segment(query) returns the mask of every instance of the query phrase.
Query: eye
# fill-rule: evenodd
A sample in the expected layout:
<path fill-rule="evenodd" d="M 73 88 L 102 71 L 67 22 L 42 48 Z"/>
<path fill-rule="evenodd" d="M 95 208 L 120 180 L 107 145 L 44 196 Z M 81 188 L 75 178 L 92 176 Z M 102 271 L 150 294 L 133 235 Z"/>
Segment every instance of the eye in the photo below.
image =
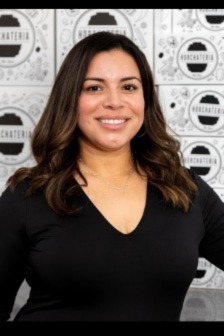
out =
<path fill-rule="evenodd" d="M 101 90 L 100 86 L 96 85 L 92 85 L 87 87 L 84 89 L 87 91 L 100 91 Z"/>
<path fill-rule="evenodd" d="M 137 89 L 137 86 L 132 84 L 127 84 L 123 86 L 124 90 L 131 91 L 133 91 Z"/>

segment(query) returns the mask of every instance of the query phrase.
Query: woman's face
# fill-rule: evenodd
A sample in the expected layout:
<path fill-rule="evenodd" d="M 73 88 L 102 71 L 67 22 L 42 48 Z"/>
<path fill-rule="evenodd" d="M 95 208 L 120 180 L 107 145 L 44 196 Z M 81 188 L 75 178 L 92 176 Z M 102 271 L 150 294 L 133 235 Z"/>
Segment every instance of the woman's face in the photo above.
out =
<path fill-rule="evenodd" d="M 144 117 L 144 108 L 145 104 L 143 94 L 143 90 L 140 73 L 137 65 L 134 59 L 127 53 L 121 50 L 116 49 L 110 51 L 100 52 L 93 58 L 87 70 L 78 104 L 78 125 L 81 131 L 81 145 L 87 144 L 95 148 L 103 150 L 116 150 L 130 145 L 130 141 L 142 126 Z"/>

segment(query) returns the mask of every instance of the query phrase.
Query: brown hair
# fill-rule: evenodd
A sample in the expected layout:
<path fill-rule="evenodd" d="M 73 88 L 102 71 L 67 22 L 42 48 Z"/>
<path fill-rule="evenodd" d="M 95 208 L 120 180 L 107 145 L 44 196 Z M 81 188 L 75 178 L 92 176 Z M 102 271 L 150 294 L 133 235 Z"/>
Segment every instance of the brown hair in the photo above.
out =
<path fill-rule="evenodd" d="M 33 133 L 31 144 L 32 153 L 36 161 L 36 165 L 30 168 L 24 167 L 18 169 L 7 181 L 12 191 L 20 181 L 29 178 L 29 186 L 26 193 L 27 197 L 41 187 L 49 205 L 57 214 L 71 214 L 79 210 L 71 201 L 76 192 L 77 184 L 73 176 L 74 172 L 79 171 L 77 162 L 79 155 L 79 144 L 78 140 L 79 132 L 77 125 L 77 106 L 85 75 L 92 58 L 100 52 L 115 49 L 123 50 L 132 56 L 138 65 L 142 81 L 145 105 L 144 123 L 140 130 L 132 140 L 131 145 L 135 160 L 136 169 L 138 163 L 147 175 L 149 183 L 161 191 L 166 201 L 170 202 L 175 206 L 187 211 L 191 202 L 191 197 L 197 188 L 187 171 L 181 163 L 180 145 L 178 141 L 168 133 L 167 128 L 159 102 L 152 74 L 145 55 L 130 39 L 123 35 L 106 32 L 98 32 L 87 37 L 78 42 L 69 52 L 63 62 L 57 75 L 44 111 Z"/>

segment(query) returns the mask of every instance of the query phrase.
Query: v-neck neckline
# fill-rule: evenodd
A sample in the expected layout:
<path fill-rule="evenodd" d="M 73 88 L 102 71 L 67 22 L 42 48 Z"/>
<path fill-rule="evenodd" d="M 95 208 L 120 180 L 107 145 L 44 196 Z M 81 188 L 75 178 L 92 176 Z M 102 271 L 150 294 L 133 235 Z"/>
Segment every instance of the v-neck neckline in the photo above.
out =
<path fill-rule="evenodd" d="M 147 188 L 146 192 L 146 196 L 144 208 L 140 219 L 134 229 L 128 233 L 125 233 L 117 229 L 103 214 L 93 202 L 86 193 L 80 185 L 79 186 L 84 197 L 87 201 L 88 203 L 94 210 L 97 214 L 99 218 L 103 219 L 103 220 L 107 225 L 108 228 L 116 233 L 121 236 L 128 237 L 132 236 L 138 233 L 141 229 L 147 210 L 147 206 L 149 201 L 148 188 L 148 183 L 146 187 Z"/>

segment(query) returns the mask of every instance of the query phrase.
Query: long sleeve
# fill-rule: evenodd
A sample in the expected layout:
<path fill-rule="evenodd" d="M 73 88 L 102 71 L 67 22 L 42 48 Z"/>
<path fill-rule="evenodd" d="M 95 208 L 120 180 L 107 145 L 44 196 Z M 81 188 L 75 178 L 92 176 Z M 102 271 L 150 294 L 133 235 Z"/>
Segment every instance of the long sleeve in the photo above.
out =
<path fill-rule="evenodd" d="M 212 188 L 200 177 L 196 175 L 196 180 L 199 187 L 199 199 L 203 218 L 205 229 L 205 234 L 200 244 L 200 256 L 206 259 L 219 268 L 224 270 L 224 204 L 220 198 Z"/>
<path fill-rule="evenodd" d="M 25 277 L 26 264 L 27 260 L 27 247 L 25 226 L 26 218 L 26 202 L 23 195 L 24 187 L 24 183 L 20 183 L 13 194 L 8 188 L 5 190 L 0 198 L 0 321 L 8 321 L 15 299 L 18 290 Z"/>

